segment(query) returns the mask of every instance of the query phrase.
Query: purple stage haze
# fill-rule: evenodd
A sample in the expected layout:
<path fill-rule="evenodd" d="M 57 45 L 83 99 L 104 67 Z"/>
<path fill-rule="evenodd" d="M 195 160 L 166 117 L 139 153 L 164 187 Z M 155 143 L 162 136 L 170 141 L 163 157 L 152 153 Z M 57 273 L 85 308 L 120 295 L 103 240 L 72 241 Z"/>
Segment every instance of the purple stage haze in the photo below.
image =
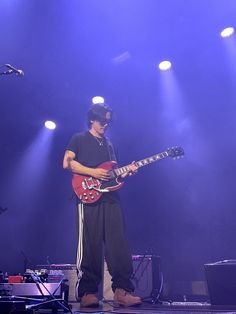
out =
<path fill-rule="evenodd" d="M 8 209 L 0 212 L 0 269 L 11 273 L 22 271 L 27 256 L 28 265 L 43 264 L 49 259 L 54 263 L 74 263 L 76 254 L 75 201 L 71 190 L 70 175 L 61 168 L 64 150 L 71 135 L 86 128 L 85 114 L 93 96 L 101 95 L 116 112 L 109 134 L 118 150 L 120 166 L 144 158 L 176 145 L 185 148 L 185 158 L 176 161 L 167 159 L 140 169 L 139 174 L 129 179 L 121 192 L 125 210 L 127 231 L 133 254 L 154 253 L 161 256 L 165 280 L 172 282 L 204 279 L 203 264 L 223 259 L 236 259 L 236 195 L 235 191 L 236 155 L 236 98 L 235 87 L 236 67 L 235 58 L 236 52 L 235 37 L 221 38 L 220 31 L 227 26 L 235 27 L 236 2 L 232 0 L 139 0 L 101 1 L 91 0 L 82 1 L 72 0 L 0 0 L 0 64 L 10 64 L 24 71 L 24 76 L 10 75 L 0 76 L 0 207 Z M 158 64 L 163 60 L 170 60 L 172 65 L 170 71 L 159 71 Z M 45 129 L 43 123 L 47 120 L 56 121 L 57 127 L 53 132 Z"/>

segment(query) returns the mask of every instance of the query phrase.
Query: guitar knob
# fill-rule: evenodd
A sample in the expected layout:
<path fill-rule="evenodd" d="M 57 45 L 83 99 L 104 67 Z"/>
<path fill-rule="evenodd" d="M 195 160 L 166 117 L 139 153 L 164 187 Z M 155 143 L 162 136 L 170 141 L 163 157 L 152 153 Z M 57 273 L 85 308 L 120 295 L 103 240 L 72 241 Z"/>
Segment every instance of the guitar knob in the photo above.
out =
<path fill-rule="evenodd" d="M 85 200 L 88 200 L 88 197 L 86 195 Z"/>
<path fill-rule="evenodd" d="M 92 195 L 92 192 L 90 192 L 89 195 Z"/>
<path fill-rule="evenodd" d="M 94 196 L 91 196 L 91 199 L 94 199 Z"/>

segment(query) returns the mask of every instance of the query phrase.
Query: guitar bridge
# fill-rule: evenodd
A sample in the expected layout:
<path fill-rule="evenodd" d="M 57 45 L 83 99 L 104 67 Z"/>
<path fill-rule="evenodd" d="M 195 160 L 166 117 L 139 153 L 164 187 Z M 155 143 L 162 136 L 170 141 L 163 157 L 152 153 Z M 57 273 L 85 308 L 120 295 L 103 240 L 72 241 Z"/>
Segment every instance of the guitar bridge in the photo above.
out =
<path fill-rule="evenodd" d="M 90 178 L 85 178 L 81 185 L 82 185 L 82 186 L 84 190 L 89 189 L 89 190 L 96 189 L 98 189 L 95 187 L 99 186 L 99 182 L 98 180 L 93 178 L 94 177 L 88 177 Z"/>

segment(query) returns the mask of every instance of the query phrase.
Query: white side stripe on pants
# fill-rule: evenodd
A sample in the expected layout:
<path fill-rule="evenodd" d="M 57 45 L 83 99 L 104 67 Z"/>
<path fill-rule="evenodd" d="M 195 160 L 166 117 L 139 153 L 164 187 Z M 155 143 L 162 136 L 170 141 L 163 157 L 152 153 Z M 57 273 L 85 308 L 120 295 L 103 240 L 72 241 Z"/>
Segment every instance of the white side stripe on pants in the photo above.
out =
<path fill-rule="evenodd" d="M 78 280 L 76 286 L 76 297 L 78 300 L 78 291 L 79 283 L 81 279 L 83 274 L 81 269 L 81 265 L 83 256 L 83 234 L 84 216 L 84 210 L 83 205 L 84 204 L 80 203 L 78 205 L 78 210 L 79 228 L 78 246 L 77 251 L 77 259 L 76 263 L 78 275 Z"/>

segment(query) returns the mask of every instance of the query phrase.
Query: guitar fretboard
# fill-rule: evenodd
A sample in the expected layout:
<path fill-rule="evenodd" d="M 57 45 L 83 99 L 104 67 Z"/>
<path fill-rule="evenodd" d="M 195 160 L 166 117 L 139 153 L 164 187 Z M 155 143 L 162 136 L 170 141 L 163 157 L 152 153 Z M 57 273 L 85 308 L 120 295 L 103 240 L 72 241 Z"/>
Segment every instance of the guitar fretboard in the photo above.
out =
<path fill-rule="evenodd" d="M 140 160 L 136 162 L 135 163 L 136 166 L 139 167 L 145 166 L 156 161 L 160 160 L 169 156 L 167 151 L 163 151 L 165 152 L 160 153 L 144 159 Z M 125 166 L 120 168 L 114 169 L 114 171 L 116 176 L 119 176 L 129 171 L 129 166 Z"/>

